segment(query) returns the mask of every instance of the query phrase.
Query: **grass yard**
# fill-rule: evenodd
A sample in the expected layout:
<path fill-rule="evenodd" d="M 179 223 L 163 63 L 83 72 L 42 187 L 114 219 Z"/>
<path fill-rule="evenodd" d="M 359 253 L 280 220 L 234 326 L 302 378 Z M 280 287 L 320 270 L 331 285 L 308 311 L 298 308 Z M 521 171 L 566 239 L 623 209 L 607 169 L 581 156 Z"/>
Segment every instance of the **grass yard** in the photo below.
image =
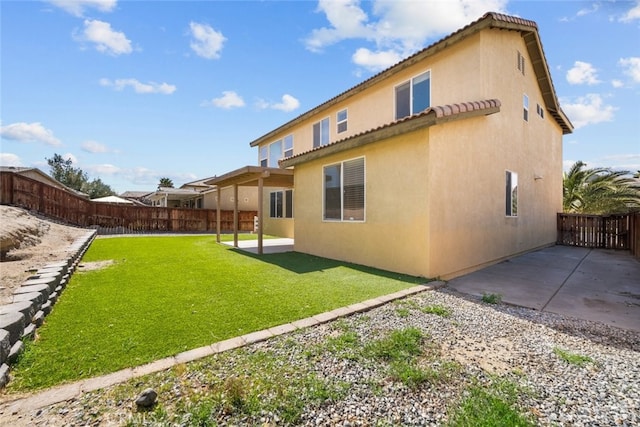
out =
<path fill-rule="evenodd" d="M 103 269 L 75 273 L 59 301 L 38 332 L 37 341 L 28 344 L 18 363 L 13 368 L 9 391 L 38 389 L 74 380 L 95 376 L 138 365 L 225 339 L 292 321 L 423 283 L 425 279 L 387 272 L 298 253 L 253 255 L 216 243 L 215 236 L 154 236 L 96 239 L 83 258 L 83 262 L 113 260 L 113 264 Z"/>

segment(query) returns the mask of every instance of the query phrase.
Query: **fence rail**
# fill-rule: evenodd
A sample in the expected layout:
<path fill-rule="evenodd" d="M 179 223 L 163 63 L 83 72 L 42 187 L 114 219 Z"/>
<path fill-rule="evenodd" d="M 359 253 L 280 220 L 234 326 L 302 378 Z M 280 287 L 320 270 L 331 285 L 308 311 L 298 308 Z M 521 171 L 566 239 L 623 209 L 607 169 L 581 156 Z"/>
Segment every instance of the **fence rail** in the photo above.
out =
<path fill-rule="evenodd" d="M 621 215 L 589 215 L 558 213 L 557 218 L 557 243 L 563 245 L 597 248 L 630 250 L 636 258 L 640 258 L 640 212 Z"/>
<path fill-rule="evenodd" d="M 99 234 L 122 234 L 160 232 L 215 232 L 217 225 L 217 211 L 210 209 L 169 208 L 105 203 L 98 203 L 36 180 L 10 172 L 0 172 L 0 204 L 19 206 L 51 218 L 79 226 L 97 228 Z M 238 217 L 238 231 L 254 231 L 254 217 L 258 215 L 256 211 L 240 211 Z M 221 214 L 221 231 L 233 231 L 233 211 L 223 210 Z"/>

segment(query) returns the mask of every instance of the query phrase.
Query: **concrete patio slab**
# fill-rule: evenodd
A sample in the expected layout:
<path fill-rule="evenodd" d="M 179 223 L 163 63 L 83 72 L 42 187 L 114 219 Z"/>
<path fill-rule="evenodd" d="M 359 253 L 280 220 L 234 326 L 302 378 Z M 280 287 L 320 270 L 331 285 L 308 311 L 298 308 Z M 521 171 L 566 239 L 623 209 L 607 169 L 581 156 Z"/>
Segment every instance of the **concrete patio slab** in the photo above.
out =
<path fill-rule="evenodd" d="M 501 295 L 503 302 L 511 304 L 607 324 L 613 326 L 640 332 L 640 262 L 625 251 L 604 250 L 561 246 L 553 246 L 513 258 L 483 269 L 451 280 L 447 285 L 460 292 L 478 296 L 492 293 Z"/>
<path fill-rule="evenodd" d="M 263 239 L 263 254 L 268 254 L 290 252 L 294 250 L 294 239 L 286 238 L 278 238 L 274 239 Z M 256 240 L 242 240 L 238 241 L 238 249 L 248 252 L 256 254 L 258 253 L 258 241 L 256 236 Z M 233 247 L 233 241 L 224 241 L 223 244 Z"/>

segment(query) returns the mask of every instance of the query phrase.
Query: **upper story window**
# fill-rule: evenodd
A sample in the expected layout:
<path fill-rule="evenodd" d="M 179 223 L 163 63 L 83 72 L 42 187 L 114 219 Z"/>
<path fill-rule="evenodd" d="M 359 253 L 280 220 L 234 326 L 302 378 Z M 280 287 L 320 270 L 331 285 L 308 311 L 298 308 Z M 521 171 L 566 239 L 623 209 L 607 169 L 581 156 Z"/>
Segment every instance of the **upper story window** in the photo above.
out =
<path fill-rule="evenodd" d="M 338 111 L 336 118 L 337 124 L 337 133 L 341 133 L 347 131 L 347 117 L 348 119 L 347 109 L 343 109 L 345 110 Z"/>
<path fill-rule="evenodd" d="M 259 152 L 259 162 L 261 167 L 267 167 L 268 163 L 268 147 L 269 146 L 265 145 L 260 147 Z"/>
<path fill-rule="evenodd" d="M 395 119 L 397 120 L 420 112 L 430 107 L 430 71 L 427 71 L 395 87 Z"/>
<path fill-rule="evenodd" d="M 293 135 L 289 135 L 284 138 L 284 158 L 291 157 L 293 154 Z"/>
<path fill-rule="evenodd" d="M 329 118 L 325 118 L 325 119 L 313 124 L 313 148 L 314 148 L 326 145 L 329 143 L 329 124 L 330 126 Z"/>
<path fill-rule="evenodd" d="M 517 69 L 523 74 L 521 75 L 525 75 L 525 60 L 524 56 L 519 52 L 521 51 L 517 51 Z"/>
<path fill-rule="evenodd" d="M 543 107 L 539 104 L 537 104 L 537 114 L 542 118 L 544 118 L 544 111 Z"/>
<path fill-rule="evenodd" d="M 517 173 L 510 171 L 506 171 L 505 199 L 506 203 L 505 205 L 506 209 L 505 213 L 507 217 L 514 217 L 518 216 L 518 177 Z"/>
<path fill-rule="evenodd" d="M 285 157 L 289 157 L 293 155 L 293 135 L 289 135 L 270 144 L 261 146 L 259 152 L 259 156 L 260 166 L 265 167 L 279 167 L 278 161 Z"/>
<path fill-rule="evenodd" d="M 523 96 L 523 117 L 525 121 L 528 121 L 529 113 L 529 98 L 526 94 L 524 95 Z"/>

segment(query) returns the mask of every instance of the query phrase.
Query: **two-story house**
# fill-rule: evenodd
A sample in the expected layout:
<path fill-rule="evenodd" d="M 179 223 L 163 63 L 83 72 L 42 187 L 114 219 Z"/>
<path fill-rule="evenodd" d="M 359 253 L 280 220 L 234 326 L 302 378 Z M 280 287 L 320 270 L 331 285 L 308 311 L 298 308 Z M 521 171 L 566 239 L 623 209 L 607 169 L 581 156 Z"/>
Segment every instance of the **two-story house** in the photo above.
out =
<path fill-rule="evenodd" d="M 270 177 L 279 170 L 293 174 L 293 182 L 280 188 L 262 189 L 263 229 L 266 233 L 295 237 L 295 251 L 416 275 L 449 278 L 556 242 L 556 213 L 562 210 L 562 136 L 572 131 L 571 123 L 560 108 L 535 22 L 492 12 L 487 15 L 251 142 L 258 150 L 259 167 L 253 167 L 252 183 L 263 173 Z M 215 183 L 222 186 L 235 182 L 222 178 Z M 226 175 L 230 179 L 241 176 L 241 170 Z"/>

